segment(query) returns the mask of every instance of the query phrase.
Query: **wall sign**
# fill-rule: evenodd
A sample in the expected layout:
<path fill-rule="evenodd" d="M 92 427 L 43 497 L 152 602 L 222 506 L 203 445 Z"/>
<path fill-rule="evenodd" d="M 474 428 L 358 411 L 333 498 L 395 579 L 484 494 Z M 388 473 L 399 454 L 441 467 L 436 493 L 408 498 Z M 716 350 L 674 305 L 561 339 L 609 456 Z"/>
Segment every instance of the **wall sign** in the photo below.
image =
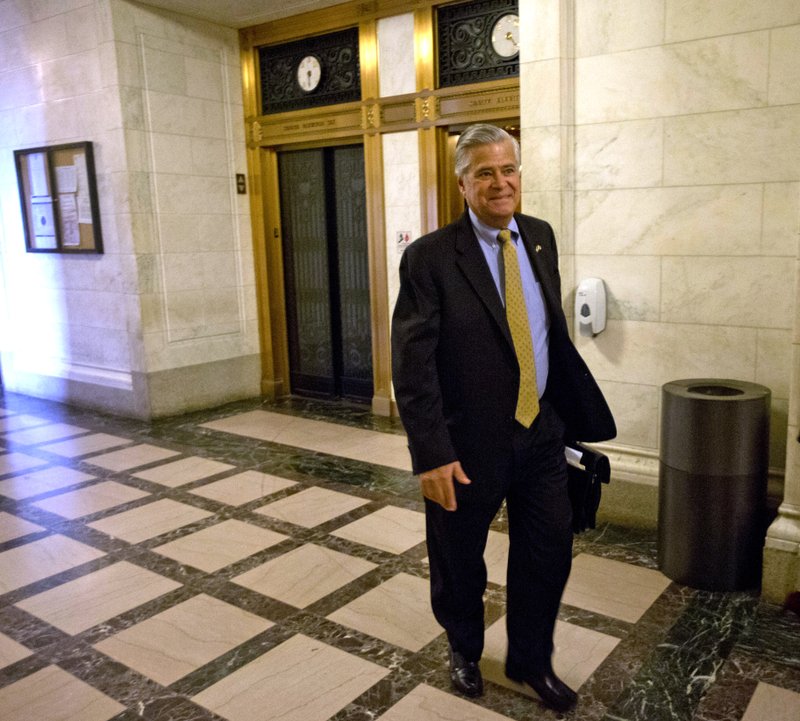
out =
<path fill-rule="evenodd" d="M 337 32 L 272 46 L 259 47 L 260 80 L 262 113 L 264 115 L 361 100 L 358 27 Z"/>
<path fill-rule="evenodd" d="M 82 253 L 103 253 L 92 144 L 91 141 L 14 151 L 25 235 L 26 251 L 31 252 Z"/>
<path fill-rule="evenodd" d="M 437 7 L 438 66 L 438 87 L 449 87 L 485 81 L 502 79 L 519 75 L 519 21 L 517 0 L 481 0 L 470 2 Z"/>

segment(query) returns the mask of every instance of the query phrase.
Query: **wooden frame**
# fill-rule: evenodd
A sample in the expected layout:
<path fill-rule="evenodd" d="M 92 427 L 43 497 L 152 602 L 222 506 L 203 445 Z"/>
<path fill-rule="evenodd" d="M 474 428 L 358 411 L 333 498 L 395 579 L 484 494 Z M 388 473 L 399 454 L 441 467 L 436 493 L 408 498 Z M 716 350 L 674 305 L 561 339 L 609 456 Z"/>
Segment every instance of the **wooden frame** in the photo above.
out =
<path fill-rule="evenodd" d="M 25 237 L 26 251 L 31 252 L 64 253 L 102 253 L 103 249 L 92 142 L 80 142 L 60 145 L 19 150 L 14 151 Z"/>

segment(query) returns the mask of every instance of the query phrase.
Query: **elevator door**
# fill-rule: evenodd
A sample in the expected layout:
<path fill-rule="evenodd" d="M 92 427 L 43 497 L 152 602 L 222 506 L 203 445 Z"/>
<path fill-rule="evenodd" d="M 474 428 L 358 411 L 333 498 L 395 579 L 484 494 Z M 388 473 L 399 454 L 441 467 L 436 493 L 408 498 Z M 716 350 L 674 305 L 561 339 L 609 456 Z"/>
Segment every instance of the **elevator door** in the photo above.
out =
<path fill-rule="evenodd" d="M 278 156 L 291 390 L 300 395 L 370 401 L 373 393 L 364 161 L 363 147 L 359 145 L 319 149 L 281 152 Z"/>

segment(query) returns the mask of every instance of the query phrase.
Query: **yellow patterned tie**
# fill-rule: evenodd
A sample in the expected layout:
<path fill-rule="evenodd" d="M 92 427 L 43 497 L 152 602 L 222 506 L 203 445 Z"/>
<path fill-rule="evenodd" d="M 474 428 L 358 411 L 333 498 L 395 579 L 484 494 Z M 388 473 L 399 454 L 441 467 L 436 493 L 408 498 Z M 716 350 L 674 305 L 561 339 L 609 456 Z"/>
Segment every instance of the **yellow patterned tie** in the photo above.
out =
<path fill-rule="evenodd" d="M 505 271 L 505 303 L 506 313 L 520 370 L 520 384 L 515 419 L 528 429 L 539 412 L 539 404 L 534 355 L 529 321 L 523 291 L 516 248 L 508 229 L 504 229 L 497 235 L 502 248 Z"/>

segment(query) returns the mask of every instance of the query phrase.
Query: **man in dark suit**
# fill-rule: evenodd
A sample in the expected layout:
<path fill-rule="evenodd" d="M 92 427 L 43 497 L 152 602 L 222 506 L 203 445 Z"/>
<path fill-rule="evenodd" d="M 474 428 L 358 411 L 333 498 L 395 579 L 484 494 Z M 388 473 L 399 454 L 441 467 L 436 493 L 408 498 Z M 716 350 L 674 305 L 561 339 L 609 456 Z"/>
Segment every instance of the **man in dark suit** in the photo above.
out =
<path fill-rule="evenodd" d="M 392 344 L 395 397 L 408 437 L 414 473 L 418 475 L 425 500 L 433 612 L 447 633 L 450 646 L 450 676 L 455 689 L 471 697 L 484 691 L 478 663 L 483 650 L 484 622 L 483 598 L 487 577 L 483 554 L 491 521 L 506 500 L 510 542 L 507 581 L 507 677 L 530 684 L 549 707 L 564 711 L 574 706 L 578 696 L 554 674 L 551 663 L 555 622 L 572 559 L 571 509 L 568 497 L 565 440 L 603 441 L 616 435 L 613 417 L 595 381 L 570 340 L 562 307 L 557 252 L 553 231 L 547 222 L 514 212 L 520 197 L 520 149 L 514 138 L 496 126 L 481 124 L 469 127 L 458 140 L 455 172 L 468 208 L 458 221 L 418 239 L 405 250 L 400 267 L 400 290 L 393 317 Z"/>

